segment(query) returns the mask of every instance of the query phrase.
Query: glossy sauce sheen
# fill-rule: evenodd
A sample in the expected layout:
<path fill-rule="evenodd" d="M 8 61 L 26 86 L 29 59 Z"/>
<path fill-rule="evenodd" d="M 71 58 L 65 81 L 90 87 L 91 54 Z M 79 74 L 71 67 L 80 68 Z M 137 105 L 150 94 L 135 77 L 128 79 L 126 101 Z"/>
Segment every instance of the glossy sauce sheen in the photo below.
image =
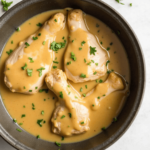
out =
<path fill-rule="evenodd" d="M 39 28 L 36 24 L 40 23 L 44 23 L 53 14 L 57 12 L 61 12 L 67 14 L 65 10 L 58 10 L 54 11 L 51 11 L 40 14 L 30 19 L 20 26 L 21 30 L 13 34 L 8 41 L 4 49 L 0 62 L 0 92 L 2 96 L 5 106 L 12 118 L 16 119 L 18 124 L 23 123 L 21 126 L 23 129 L 36 136 L 39 135 L 43 139 L 50 141 L 67 142 L 74 142 L 83 140 L 93 136 L 101 132 L 101 128 L 107 127 L 111 124 L 114 117 L 117 117 L 124 104 L 129 86 L 130 82 L 130 70 L 128 60 L 123 46 L 118 38 L 115 34 L 110 28 L 100 21 L 92 16 L 86 15 L 84 17 L 86 23 L 89 31 L 97 37 L 98 42 L 102 42 L 102 47 L 106 49 L 109 47 L 110 62 L 108 65 L 110 70 L 114 69 L 113 70 L 123 76 L 128 83 L 126 90 L 122 91 L 116 91 L 105 97 L 100 101 L 98 109 L 90 112 L 90 120 L 89 124 L 90 130 L 82 134 L 70 137 L 67 137 L 62 141 L 61 137 L 51 132 L 51 119 L 57 98 L 50 90 L 47 94 L 45 91 L 37 93 L 33 95 L 28 95 L 16 93 L 12 93 L 6 86 L 4 83 L 4 68 L 5 62 L 8 57 L 6 51 L 13 50 L 17 47 L 20 41 L 24 40 L 32 34 L 36 32 Z M 81 83 L 74 83 L 69 80 L 69 84 L 73 86 L 81 95 L 90 91 L 97 85 L 99 80 L 93 81 Z M 57 68 L 64 70 L 64 63 L 63 55 L 64 57 L 65 48 L 61 48 L 55 55 L 55 60 L 59 62 L 58 64 L 53 63 L 53 66 L 57 66 Z M 63 36 L 68 42 L 73 42 L 68 37 L 69 33 L 68 33 L 67 24 L 64 29 L 59 31 L 56 35 L 56 42 L 62 42 Z M 46 121 L 46 123 L 43 123 L 41 128 L 37 123 L 37 120 L 39 120 L 42 119 Z M 104 88 L 99 94 L 103 94 L 108 90 Z M 87 71 L 86 66 L 83 70 L 86 74 Z M 90 107 L 92 107 L 92 104 L 88 98 Z M 70 120 L 68 118 L 68 124 L 71 124 Z M 76 74 L 80 73 L 80 67 L 79 69 Z M 26 116 L 22 118 L 22 114 L 25 114 Z M 103 77 L 102 80 L 106 80 L 106 77 Z M 74 69 L 78 66 L 75 66 L 71 69 Z M 42 88 L 47 89 L 47 87 L 45 86 Z M 33 103 L 35 109 L 33 109 Z M 68 114 L 67 110 L 65 113 Z M 13 44 L 10 42 L 13 41 Z M 80 92 L 81 87 L 82 91 Z M 44 114 L 41 112 L 44 111 Z"/>

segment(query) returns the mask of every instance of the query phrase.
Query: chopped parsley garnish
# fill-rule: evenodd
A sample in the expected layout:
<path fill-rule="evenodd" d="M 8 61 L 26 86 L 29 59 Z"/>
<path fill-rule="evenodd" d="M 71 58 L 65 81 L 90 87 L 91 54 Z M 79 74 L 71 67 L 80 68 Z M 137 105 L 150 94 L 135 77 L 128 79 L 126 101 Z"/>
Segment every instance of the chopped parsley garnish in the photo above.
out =
<path fill-rule="evenodd" d="M 28 76 L 32 76 L 33 69 L 27 69 L 27 74 Z"/>
<path fill-rule="evenodd" d="M 62 140 L 63 142 L 64 138 L 63 136 L 61 140 Z"/>
<path fill-rule="evenodd" d="M 98 51 L 94 49 L 96 49 L 96 47 L 91 47 L 90 45 L 90 55 L 93 55 L 91 54 L 95 55 L 95 51 L 96 52 Z"/>
<path fill-rule="evenodd" d="M 42 70 L 44 70 L 46 69 L 42 67 L 36 70 L 39 71 L 39 77 L 43 76 L 42 75 Z"/>
<path fill-rule="evenodd" d="M 41 27 L 43 24 L 42 23 L 38 23 L 37 26 Z"/>
<path fill-rule="evenodd" d="M 105 131 L 107 129 L 104 127 L 103 126 L 102 131 Z"/>
<path fill-rule="evenodd" d="M 40 135 L 37 135 L 37 139 L 41 138 L 40 137 Z"/>
<path fill-rule="evenodd" d="M 95 63 L 96 66 L 98 66 L 98 63 Z"/>
<path fill-rule="evenodd" d="M 81 46 L 80 48 L 79 46 L 79 50 L 82 50 Z"/>
<path fill-rule="evenodd" d="M 131 8 L 132 7 L 132 3 L 130 3 Z"/>
<path fill-rule="evenodd" d="M 25 43 L 26 47 L 25 47 L 26 49 L 29 45 L 30 47 L 30 44 L 26 42 Z"/>
<path fill-rule="evenodd" d="M 107 96 L 105 94 L 102 96 Z"/>
<path fill-rule="evenodd" d="M 43 121 L 43 119 L 39 119 L 41 120 L 37 120 L 37 124 L 41 127 L 42 127 L 42 124 L 41 124 Z"/>
<path fill-rule="evenodd" d="M 102 45 L 103 43 L 101 40 L 100 44 Z"/>
<path fill-rule="evenodd" d="M 96 97 L 99 99 L 100 99 L 100 96 Z"/>
<path fill-rule="evenodd" d="M 9 6 L 13 3 L 13 1 L 11 2 L 6 2 L 6 0 L 1 0 L 1 4 L 3 5 L 3 10 L 6 11 L 7 11 Z"/>
<path fill-rule="evenodd" d="M 59 148 L 61 145 L 61 143 L 55 142 L 55 143 Z"/>
<path fill-rule="evenodd" d="M 35 87 L 35 89 L 38 89 L 38 87 Z"/>
<path fill-rule="evenodd" d="M 19 125 L 23 125 L 23 123 L 19 123 Z"/>
<path fill-rule="evenodd" d="M 42 44 L 45 45 L 46 43 L 46 41 L 43 41 Z"/>
<path fill-rule="evenodd" d="M 18 28 L 17 26 L 16 31 L 19 32 L 20 30 L 19 26 Z"/>
<path fill-rule="evenodd" d="M 85 85 L 86 90 L 87 89 L 87 85 Z"/>
<path fill-rule="evenodd" d="M 114 119 L 113 117 L 113 122 L 116 122 L 117 120 L 116 116 Z"/>
<path fill-rule="evenodd" d="M 81 46 L 82 46 L 87 42 L 83 41 L 81 42 Z"/>
<path fill-rule="evenodd" d="M 34 58 L 29 57 L 28 58 L 30 61 L 30 63 L 34 62 L 33 59 Z"/>
<path fill-rule="evenodd" d="M 108 46 L 106 50 L 109 51 L 110 50 L 110 46 L 109 48 Z"/>
<path fill-rule="evenodd" d="M 111 45 L 113 45 L 112 41 L 110 44 Z"/>
<path fill-rule="evenodd" d="M 13 44 L 13 41 L 11 41 L 11 44 Z"/>
<path fill-rule="evenodd" d="M 41 111 L 41 114 L 44 115 L 44 111 Z"/>
<path fill-rule="evenodd" d="M 85 78 L 86 78 L 86 75 L 82 73 L 80 76 L 80 77 Z"/>
<path fill-rule="evenodd" d="M 63 39 L 65 39 L 64 35 L 62 38 Z"/>
<path fill-rule="evenodd" d="M 32 92 L 32 90 L 29 90 L 29 92 Z"/>
<path fill-rule="evenodd" d="M 96 105 L 92 104 L 93 107 Z"/>
<path fill-rule="evenodd" d="M 68 64 L 66 65 L 69 65 L 73 62 L 71 61 L 66 63 Z"/>
<path fill-rule="evenodd" d="M 84 124 L 84 122 L 81 122 L 81 124 Z"/>
<path fill-rule="evenodd" d="M 71 92 L 69 92 L 68 94 L 69 96 Z"/>
<path fill-rule="evenodd" d="M 16 123 L 18 121 L 16 119 L 12 119 L 14 120 L 12 121 Z"/>
<path fill-rule="evenodd" d="M 25 105 L 22 107 L 25 108 Z"/>
<path fill-rule="evenodd" d="M 86 59 L 84 59 L 85 64 L 86 63 Z"/>
<path fill-rule="evenodd" d="M 97 78 L 96 83 L 98 83 L 98 79 Z"/>
<path fill-rule="evenodd" d="M 41 33 L 39 33 L 38 36 L 41 36 Z"/>
<path fill-rule="evenodd" d="M 55 22 L 57 22 L 57 19 L 54 19 Z"/>
<path fill-rule="evenodd" d="M 94 63 L 94 60 L 91 60 L 92 63 Z"/>
<path fill-rule="evenodd" d="M 35 106 L 33 102 L 32 105 L 32 109 L 35 110 Z"/>
<path fill-rule="evenodd" d="M 72 51 L 71 53 L 71 57 L 69 57 L 73 59 L 72 60 L 76 61 L 76 58 L 74 53 Z"/>
<path fill-rule="evenodd" d="M 81 94 L 85 97 L 86 97 L 86 94 Z"/>
<path fill-rule="evenodd" d="M 93 74 L 95 74 L 93 75 L 97 74 L 96 70 Z"/>
<path fill-rule="evenodd" d="M 91 63 L 90 61 L 89 63 L 86 64 L 89 65 L 90 67 Z"/>
<path fill-rule="evenodd" d="M 96 27 L 99 27 L 99 24 L 97 22 Z"/>
<path fill-rule="evenodd" d="M 39 92 L 41 93 L 45 91 L 45 93 L 48 93 L 49 89 L 40 89 Z"/>
<path fill-rule="evenodd" d="M 5 52 L 9 55 L 14 51 L 10 49 L 11 50 Z"/>
<path fill-rule="evenodd" d="M 106 63 L 106 67 L 110 62 L 109 59 Z"/>
<path fill-rule="evenodd" d="M 19 132 L 21 132 L 23 131 L 17 128 L 16 130 Z"/>
<path fill-rule="evenodd" d="M 107 74 L 109 74 L 115 70 L 107 70 Z"/>
<path fill-rule="evenodd" d="M 66 86 L 70 88 L 70 85 L 68 85 Z"/>
<path fill-rule="evenodd" d="M 31 39 L 36 40 L 38 39 L 38 37 L 34 37 Z"/>
<path fill-rule="evenodd" d="M 79 99 L 77 98 L 79 97 L 75 96 L 76 99 Z"/>
<path fill-rule="evenodd" d="M 100 83 L 102 83 L 104 81 L 100 79 L 99 82 Z"/>
<path fill-rule="evenodd" d="M 63 42 L 57 43 L 54 41 L 51 43 L 50 49 L 54 50 L 52 51 L 57 51 L 62 48 L 64 48 L 66 44 L 66 40 L 65 39 L 63 44 Z"/>
<path fill-rule="evenodd" d="M 52 62 L 58 64 L 59 62 L 58 61 L 54 61 Z"/>
<path fill-rule="evenodd" d="M 124 3 L 119 2 L 122 0 L 114 0 L 120 4 L 124 5 Z"/>
<path fill-rule="evenodd" d="M 61 119 L 65 118 L 65 115 L 63 115 L 62 114 Z"/>
<path fill-rule="evenodd" d="M 60 94 L 59 97 L 62 98 L 63 98 L 63 94 L 62 91 L 58 93 Z"/>
<path fill-rule="evenodd" d="M 72 44 L 74 41 L 75 40 L 72 40 Z"/>
<path fill-rule="evenodd" d="M 23 114 L 22 114 L 21 118 L 25 117 L 27 115 Z"/>
<path fill-rule="evenodd" d="M 53 69 L 56 69 L 57 67 L 58 66 L 53 66 Z"/>
<path fill-rule="evenodd" d="M 84 91 L 83 90 L 82 86 L 80 89 L 80 92 Z"/>
<path fill-rule="evenodd" d="M 70 118 L 72 117 L 72 114 L 70 113 L 68 113 Z"/>
<path fill-rule="evenodd" d="M 23 71 L 24 70 L 27 68 L 27 64 L 25 62 L 25 66 L 21 67 Z"/>

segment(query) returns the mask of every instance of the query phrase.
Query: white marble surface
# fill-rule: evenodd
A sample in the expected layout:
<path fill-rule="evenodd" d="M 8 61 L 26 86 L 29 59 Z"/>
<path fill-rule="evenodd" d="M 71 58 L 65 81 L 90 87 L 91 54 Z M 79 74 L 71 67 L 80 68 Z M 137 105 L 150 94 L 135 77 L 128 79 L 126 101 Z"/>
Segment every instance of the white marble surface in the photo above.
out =
<path fill-rule="evenodd" d="M 150 60 L 150 0 L 122 0 L 122 2 L 126 4 L 124 5 L 119 4 L 114 0 L 102 0 L 104 1 L 111 6 L 121 14 L 128 22 L 131 26 L 135 32 L 141 44 L 145 58 L 147 82 L 146 85 L 145 93 L 143 101 L 142 106 L 135 120 L 132 125 L 128 130 L 117 142 L 107 149 L 108 150 L 150 150 L 150 98 L 149 94 L 150 90 Z M 16 150 L 13 148 L 0 138 L 0 150 Z M 21 0 L 13 0 L 13 4 L 12 6 L 19 2 Z M 0 4 L 0 16 L 4 13 L 2 10 L 2 6 Z M 131 8 L 129 5 L 131 2 L 133 5 Z M 9 1 L 11 0 L 6 0 Z"/>

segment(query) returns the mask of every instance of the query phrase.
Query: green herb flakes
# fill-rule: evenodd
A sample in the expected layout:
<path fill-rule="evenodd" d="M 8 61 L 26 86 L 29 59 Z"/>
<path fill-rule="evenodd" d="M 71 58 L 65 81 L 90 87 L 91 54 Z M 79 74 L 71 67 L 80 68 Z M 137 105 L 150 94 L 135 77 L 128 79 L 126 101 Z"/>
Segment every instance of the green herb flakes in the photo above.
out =
<path fill-rule="evenodd" d="M 27 69 L 27 75 L 31 77 L 32 75 L 33 69 Z"/>
<path fill-rule="evenodd" d="M 82 73 L 80 76 L 82 78 L 86 78 L 86 75 Z"/>
<path fill-rule="evenodd" d="M 43 121 L 43 119 L 39 119 L 41 120 L 37 120 L 37 124 L 41 127 L 42 127 L 42 124 L 41 124 Z"/>
<path fill-rule="evenodd" d="M 43 76 L 42 75 L 42 70 L 44 70 L 46 69 L 42 67 L 36 70 L 39 72 L 39 77 Z"/>
<path fill-rule="evenodd" d="M 44 111 L 41 111 L 41 114 L 44 115 Z"/>
<path fill-rule="evenodd" d="M 90 45 L 90 55 L 92 55 L 93 54 L 94 56 L 96 51 L 97 53 L 96 47 L 91 47 Z"/>
<path fill-rule="evenodd" d="M 34 62 L 33 59 L 34 58 L 29 57 L 27 58 L 31 61 L 29 62 L 32 63 Z"/>
<path fill-rule="evenodd" d="M 62 91 L 58 93 L 60 94 L 59 97 L 63 99 L 63 95 Z"/>
<path fill-rule="evenodd" d="M 82 46 L 87 42 L 83 41 L 81 42 L 81 46 Z"/>
<path fill-rule="evenodd" d="M 24 114 L 22 114 L 21 118 L 26 117 L 26 115 Z"/>
<path fill-rule="evenodd" d="M 41 27 L 43 24 L 42 23 L 38 23 L 37 26 Z"/>
<path fill-rule="evenodd" d="M 62 114 L 61 119 L 65 118 L 65 115 L 63 115 Z"/>
<path fill-rule="evenodd" d="M 61 143 L 55 142 L 55 143 L 59 148 L 61 145 Z"/>
<path fill-rule="evenodd" d="M 27 68 L 27 64 L 25 62 L 25 66 L 21 67 L 23 71 L 24 70 Z"/>
<path fill-rule="evenodd" d="M 5 52 L 9 55 L 14 51 L 10 49 L 11 50 Z"/>
<path fill-rule="evenodd" d="M 16 130 L 19 132 L 22 132 L 22 130 L 17 128 Z"/>
<path fill-rule="evenodd" d="M 109 59 L 106 63 L 106 67 L 110 62 Z"/>
<path fill-rule="evenodd" d="M 13 3 L 13 1 L 9 2 L 6 2 L 6 0 L 1 0 L 1 4 L 3 5 L 3 10 L 6 11 L 7 11 L 9 6 Z"/>
<path fill-rule="evenodd" d="M 70 118 L 72 117 L 72 114 L 70 113 L 68 113 Z"/>
<path fill-rule="evenodd" d="M 75 61 L 76 61 L 76 58 L 74 53 L 72 51 L 71 53 L 71 57 L 70 58 Z"/>

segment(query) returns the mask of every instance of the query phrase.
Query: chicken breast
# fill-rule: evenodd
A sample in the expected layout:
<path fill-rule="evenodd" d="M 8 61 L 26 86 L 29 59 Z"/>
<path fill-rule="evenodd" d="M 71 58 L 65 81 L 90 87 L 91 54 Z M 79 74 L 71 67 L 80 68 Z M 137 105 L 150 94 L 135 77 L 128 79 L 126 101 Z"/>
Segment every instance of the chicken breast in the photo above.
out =
<path fill-rule="evenodd" d="M 90 33 L 89 32 L 86 27 L 83 17 L 83 12 L 80 10 L 77 9 L 69 11 L 68 16 L 68 21 L 67 21 L 70 34 L 69 35 L 69 42 L 64 58 L 64 64 L 65 72 L 67 76 L 67 78 L 76 83 L 81 82 L 83 82 L 97 79 L 105 75 L 107 71 L 106 62 L 108 60 L 108 56 L 106 51 L 102 49 L 95 36 Z"/>
<path fill-rule="evenodd" d="M 54 15 L 50 18 L 51 19 L 44 23 L 43 27 L 39 29 L 36 33 L 32 35 L 24 41 L 20 42 L 19 45 L 14 52 L 10 55 L 5 64 L 4 81 L 7 87 L 13 92 L 18 92 L 27 94 L 31 94 L 36 93 L 43 84 L 45 75 L 51 68 L 54 57 L 54 52 L 50 48 L 50 44 L 54 41 L 56 37 L 56 33 L 62 29 L 63 29 L 65 22 L 65 18 L 63 14 L 62 13 L 58 13 Z"/>
<path fill-rule="evenodd" d="M 92 107 L 92 110 L 97 110 L 100 106 L 100 101 L 107 96 L 113 92 L 125 89 L 125 85 L 124 84 L 123 79 L 116 74 L 112 72 L 112 73 L 109 74 L 108 78 L 104 83 L 100 83 L 93 89 L 88 93 L 87 92 L 85 99 L 84 97 L 84 102 L 85 100 L 91 109 Z"/>
<path fill-rule="evenodd" d="M 51 120 L 53 125 L 52 130 L 54 133 L 65 136 L 70 136 L 74 134 L 79 134 L 84 132 L 88 130 L 89 128 L 88 123 L 89 125 L 89 114 L 88 110 L 84 105 L 85 103 L 80 96 L 76 90 L 68 84 L 67 79 L 65 73 L 61 70 L 58 69 L 54 71 L 47 74 L 45 80 L 45 81 L 49 89 L 55 93 L 59 100 L 56 105 L 56 110 L 55 108 L 54 113 Z"/>

